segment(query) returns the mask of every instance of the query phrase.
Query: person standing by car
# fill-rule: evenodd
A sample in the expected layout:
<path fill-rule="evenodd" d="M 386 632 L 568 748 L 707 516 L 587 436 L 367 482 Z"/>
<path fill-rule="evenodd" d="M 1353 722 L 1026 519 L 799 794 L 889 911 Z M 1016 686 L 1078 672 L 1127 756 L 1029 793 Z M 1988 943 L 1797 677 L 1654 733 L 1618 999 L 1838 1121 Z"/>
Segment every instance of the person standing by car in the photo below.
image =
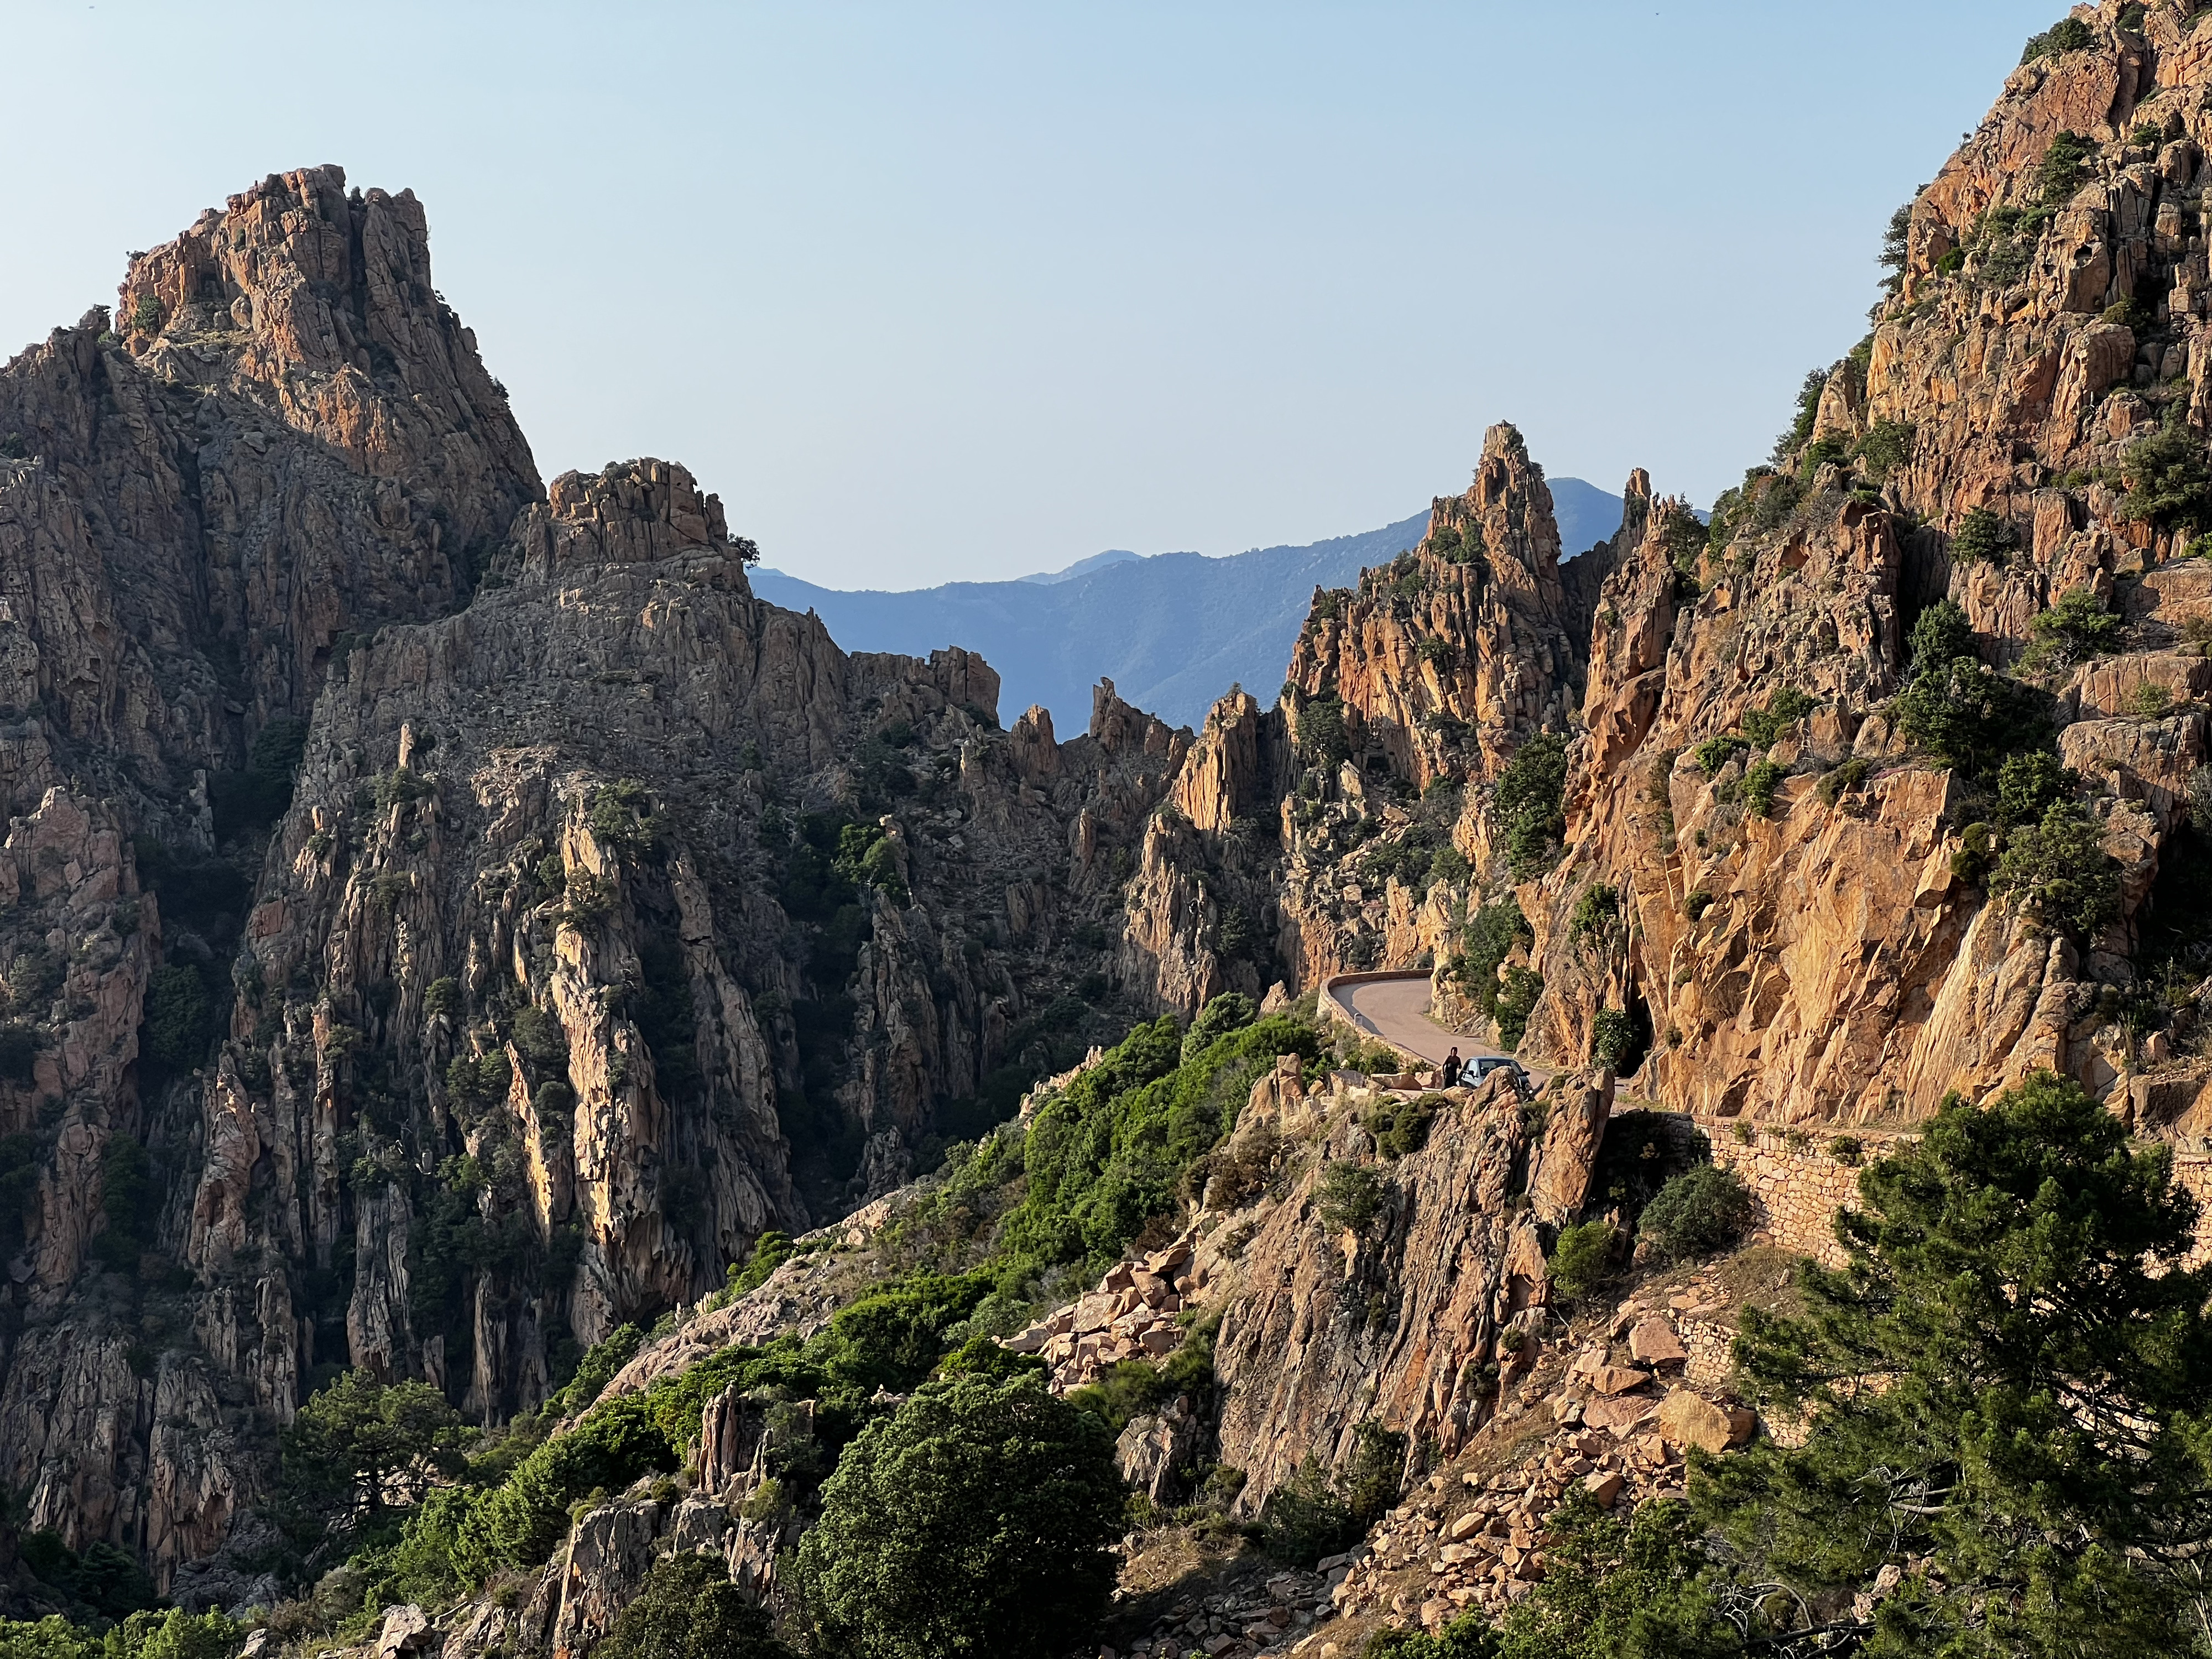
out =
<path fill-rule="evenodd" d="M 1442 1086 L 1447 1090 L 1457 1085 L 1463 1069 L 1463 1063 L 1455 1045 L 1443 1063 Z"/>

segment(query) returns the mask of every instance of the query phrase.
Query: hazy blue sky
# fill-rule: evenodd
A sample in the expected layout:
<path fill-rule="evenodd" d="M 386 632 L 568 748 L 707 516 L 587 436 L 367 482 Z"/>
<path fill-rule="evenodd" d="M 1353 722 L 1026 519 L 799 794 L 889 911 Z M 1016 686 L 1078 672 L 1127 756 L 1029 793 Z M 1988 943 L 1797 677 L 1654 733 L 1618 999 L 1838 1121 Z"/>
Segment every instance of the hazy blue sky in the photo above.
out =
<path fill-rule="evenodd" d="M 1863 331 L 1880 228 L 1988 107 L 2027 35 L 2063 14 L 2057 0 L 1856 0 L 1854 4 L 1041 3 L 345 4 L 0 0 L 9 94 L 0 112 L 0 356 L 113 295 L 126 249 L 154 246 L 270 171 L 336 161 L 357 185 L 413 188 L 428 207 L 437 279 L 507 385 L 546 474 L 647 453 L 687 461 L 776 565 L 831 586 L 901 586 L 1053 568 L 1109 546 L 1223 553 L 1377 527 L 1465 485 L 1486 424 L 1513 418 L 1549 470 L 1615 489 L 1633 465 L 1704 503 L 1765 451 L 1806 367 L 1838 356 Z"/>

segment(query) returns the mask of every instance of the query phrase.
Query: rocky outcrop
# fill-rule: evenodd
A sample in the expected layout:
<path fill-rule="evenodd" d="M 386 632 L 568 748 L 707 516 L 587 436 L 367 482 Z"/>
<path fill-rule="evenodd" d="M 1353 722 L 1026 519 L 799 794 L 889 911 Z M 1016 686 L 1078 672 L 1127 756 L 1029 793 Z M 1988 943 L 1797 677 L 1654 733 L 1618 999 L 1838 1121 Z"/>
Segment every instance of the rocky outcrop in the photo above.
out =
<path fill-rule="evenodd" d="M 582 1343 L 712 1290 L 757 1236 L 897 1185 L 952 1103 L 979 1101 L 1005 1066 L 1054 1070 L 1119 1023 L 1066 994 L 1111 998 L 1121 889 L 1189 742 L 1101 689 L 1091 732 L 1060 743 L 1041 714 L 1000 731 L 995 673 L 957 648 L 927 660 L 841 653 L 817 622 L 758 602 L 719 503 L 678 465 L 646 459 L 539 486 L 527 447 L 469 334 L 430 286 L 425 216 L 411 196 L 350 191 L 332 167 L 273 177 L 131 265 L 117 314 L 99 311 L 0 370 L 0 790 L 14 816 L 0 864 L 11 907 L 1 932 L 0 1135 L 27 1137 L 36 1204 L 0 1226 L 6 1304 L 30 1322 L 0 1352 L 7 1480 L 74 1547 L 103 1538 L 143 1550 L 161 1577 L 215 1550 L 270 1477 L 271 1444 L 319 1366 L 428 1379 L 485 1424 L 539 1401 Z"/>

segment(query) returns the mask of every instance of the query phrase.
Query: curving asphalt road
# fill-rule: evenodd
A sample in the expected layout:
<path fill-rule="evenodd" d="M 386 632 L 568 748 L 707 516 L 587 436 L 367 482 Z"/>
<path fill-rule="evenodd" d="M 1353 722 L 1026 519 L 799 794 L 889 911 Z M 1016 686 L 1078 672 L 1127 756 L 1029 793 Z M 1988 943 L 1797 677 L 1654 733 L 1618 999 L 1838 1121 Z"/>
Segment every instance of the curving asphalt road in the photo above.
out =
<path fill-rule="evenodd" d="M 1432 1063 L 1440 1063 L 1452 1048 L 1456 1047 L 1463 1059 L 1500 1054 L 1504 1052 L 1442 1026 L 1429 1017 L 1430 981 L 1425 973 L 1408 973 L 1404 975 L 1329 987 L 1325 994 L 1354 1018 L 1355 1023 L 1399 1048 Z M 1522 1063 L 1533 1082 L 1540 1085 L 1550 1073 Z"/>

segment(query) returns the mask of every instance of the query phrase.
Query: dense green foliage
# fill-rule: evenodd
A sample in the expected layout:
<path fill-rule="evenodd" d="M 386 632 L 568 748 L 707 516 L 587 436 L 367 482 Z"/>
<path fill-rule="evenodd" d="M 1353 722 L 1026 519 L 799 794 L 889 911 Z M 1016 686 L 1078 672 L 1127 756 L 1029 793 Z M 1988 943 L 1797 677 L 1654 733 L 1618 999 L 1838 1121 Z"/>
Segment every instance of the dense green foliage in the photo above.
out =
<path fill-rule="evenodd" d="M 1341 702 L 1334 695 L 1315 696 L 1304 703 L 1297 712 L 1296 744 L 1299 757 L 1308 765 L 1334 769 L 1351 757 L 1351 741 Z"/>
<path fill-rule="evenodd" d="M 459 1415 L 440 1391 L 422 1382 L 379 1383 L 367 1370 L 346 1371 L 308 1401 L 283 1436 L 283 1459 L 288 1490 L 325 1515 L 374 1515 L 395 1503 L 404 1507 L 419 1500 L 436 1476 L 458 1474 L 466 1438 Z"/>
<path fill-rule="evenodd" d="M 1498 1018 L 1502 984 L 1498 971 L 1518 945 L 1533 940 L 1533 932 L 1516 901 L 1510 897 L 1473 910 L 1465 927 L 1458 975 L 1478 1007 L 1490 1018 Z"/>
<path fill-rule="evenodd" d="M 2093 936 L 2119 916 L 2120 896 L 2118 864 L 2103 848 L 2103 828 L 2084 809 L 2063 799 L 2049 805 L 2039 821 L 2022 824 L 2009 833 L 1990 882 L 1990 889 L 2048 927 L 2084 937 Z"/>
<path fill-rule="evenodd" d="M 1566 769 L 1566 742 L 1562 733 L 1541 732 L 1527 739 L 1499 775 L 1493 798 L 1493 811 L 1502 827 L 1508 864 L 1516 879 L 1526 879 L 1547 867 L 1565 831 L 1563 804 Z"/>
<path fill-rule="evenodd" d="M 2030 37 L 2023 50 L 2021 62 L 2024 64 L 2043 57 L 2083 50 L 2094 43 L 2094 34 L 2087 25 L 2077 18 L 2068 16 L 2051 28 Z"/>
<path fill-rule="evenodd" d="M 2075 1085 L 2045 1073 L 2032 1078 L 1983 1110 L 1954 1101 L 1929 1122 L 1920 1142 L 1861 1171 L 1861 1208 L 1837 1218 L 1848 1265 L 1801 1269 L 1803 1316 L 1746 1312 L 1737 1357 L 1764 1403 L 1810 1423 L 1802 1447 L 1766 1444 L 1700 1470 L 1692 1496 L 1753 1573 L 1814 1594 L 1867 1584 L 1885 1566 L 1903 1571 L 1899 1591 L 1862 1631 L 1867 1654 L 2118 1655 L 2198 1650 L 2208 1589 L 2197 1563 L 2212 1535 L 2212 1444 L 2201 1416 L 2212 1384 L 2212 1269 L 2182 1269 L 2196 1206 L 2173 1182 L 2166 1149 L 2131 1150 L 2120 1122 Z"/>
<path fill-rule="evenodd" d="M 1510 1050 L 1517 1046 L 1525 1034 L 1528 1022 L 1545 986 L 1541 975 L 1531 969 L 1516 965 L 1506 969 L 1493 1005 L 1498 1044 Z"/>
<path fill-rule="evenodd" d="M 1817 708 L 1817 701 L 1796 688 L 1783 687 L 1771 695 L 1764 708 L 1747 710 L 1740 723 L 1744 735 L 1753 748 L 1763 750 L 1771 747 L 1785 730 Z"/>
<path fill-rule="evenodd" d="M 2064 667 L 2091 656 L 2117 650 L 2120 641 L 2120 621 L 2090 589 L 2077 586 L 2063 594 L 2030 623 L 2033 641 L 2027 660 L 2033 666 Z"/>
<path fill-rule="evenodd" d="M 2152 523 L 2161 528 L 2185 527 L 2202 530 L 2212 525 L 2212 463 L 2208 462 L 2205 441 L 2186 423 L 2186 403 L 2177 403 L 2158 431 L 2132 444 L 2121 456 L 2120 472 L 2127 493 L 2121 509 L 2124 517 Z"/>
<path fill-rule="evenodd" d="M 1382 1210 L 1387 1192 L 1382 1178 L 1368 1165 L 1348 1161 L 1332 1161 L 1323 1165 L 1316 1188 L 1315 1212 L 1324 1226 L 1333 1231 L 1362 1232 Z"/>
<path fill-rule="evenodd" d="M 1965 562 L 1984 562 L 2002 563 L 2011 549 L 2018 544 L 2018 535 L 2011 522 L 1987 507 L 1976 507 L 1964 514 L 1949 543 L 1953 560 Z"/>
<path fill-rule="evenodd" d="M 1667 1259 L 1681 1261 L 1709 1255 L 1737 1243 L 1749 1226 L 1753 1212 L 1752 1194 L 1735 1171 L 1712 1164 L 1703 1164 L 1668 1180 L 1644 1208 L 1638 1234 Z"/>
<path fill-rule="evenodd" d="M 724 1562 L 702 1555 L 683 1553 L 657 1561 L 605 1639 L 592 1650 L 598 1659 L 787 1659 L 790 1650 L 775 1637 L 770 1615 L 732 1582 Z"/>
<path fill-rule="evenodd" d="M 1549 1262 L 1553 1287 L 1564 1302 L 1571 1305 L 1587 1297 L 1603 1284 L 1608 1274 L 1616 1236 L 1610 1224 L 1601 1218 L 1563 1227 L 1554 1243 Z"/>
<path fill-rule="evenodd" d="M 1287 1563 L 1310 1569 L 1319 1558 L 1345 1550 L 1397 1501 L 1402 1489 L 1407 1437 L 1370 1419 L 1356 1426 L 1352 1454 L 1333 1478 L 1317 1456 L 1310 1455 L 1269 1497 L 1262 1514 L 1263 1534 L 1269 1552 Z"/>
<path fill-rule="evenodd" d="M 161 1612 L 137 1610 L 103 1633 L 54 1615 L 34 1621 L 0 1620 L 0 1659 L 231 1659 L 244 1643 L 247 1629 L 217 1611 L 193 1614 L 174 1608 Z"/>
<path fill-rule="evenodd" d="M 1909 739 L 1941 760 L 1973 775 L 1990 777 L 2009 755 L 2046 746 L 2051 738 L 2046 696 L 2013 678 L 1989 670 L 1972 655 L 1959 655 L 1944 663 L 1923 665 L 1896 700 L 1898 729 Z"/>
<path fill-rule="evenodd" d="M 1111 1438 L 1097 1416 L 1052 1396 L 1039 1376 L 1030 1373 L 1000 1381 L 967 1374 L 923 1387 L 890 1416 L 864 1428 L 823 1489 L 823 1514 L 800 1541 L 796 1572 L 808 1610 L 830 1646 L 860 1659 L 938 1659 L 969 1654 L 998 1659 L 1051 1659 L 1104 1607 L 1117 1565 L 1109 1549 L 1122 1534 L 1123 1492 L 1113 1463 Z"/>

